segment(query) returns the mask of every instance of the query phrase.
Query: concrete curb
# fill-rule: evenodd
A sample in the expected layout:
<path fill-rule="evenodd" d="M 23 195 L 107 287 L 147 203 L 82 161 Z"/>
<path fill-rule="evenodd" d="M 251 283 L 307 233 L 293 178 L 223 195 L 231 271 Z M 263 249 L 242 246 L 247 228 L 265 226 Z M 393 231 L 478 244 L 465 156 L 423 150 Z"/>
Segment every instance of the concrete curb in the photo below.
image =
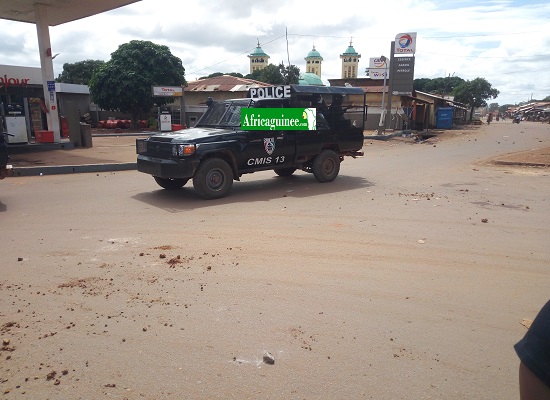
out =
<path fill-rule="evenodd" d="M 112 164 L 95 164 L 73 165 L 50 166 L 28 167 L 13 167 L 13 177 L 30 176 L 50 175 L 63 174 L 81 173 L 100 172 L 125 171 L 130 170 L 137 170 L 137 163 L 116 163 Z"/>
<path fill-rule="evenodd" d="M 47 151 L 58 150 L 85 149 L 89 147 L 80 146 L 76 146 L 74 142 L 64 139 L 60 142 L 50 143 L 36 143 L 14 144 L 8 145 L 8 154 L 21 154 Z M 141 133 L 114 133 L 92 134 L 92 138 L 113 137 L 136 137 L 151 136 L 156 134 L 159 132 L 143 132 Z"/>

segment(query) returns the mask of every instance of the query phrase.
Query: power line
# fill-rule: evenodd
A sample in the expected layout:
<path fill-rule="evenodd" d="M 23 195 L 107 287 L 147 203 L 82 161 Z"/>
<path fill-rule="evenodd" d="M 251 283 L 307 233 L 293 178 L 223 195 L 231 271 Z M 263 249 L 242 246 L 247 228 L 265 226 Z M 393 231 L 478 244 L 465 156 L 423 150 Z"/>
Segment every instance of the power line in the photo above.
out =
<path fill-rule="evenodd" d="M 430 54 L 440 56 L 456 57 L 463 58 L 469 58 L 492 59 L 504 59 L 525 58 L 546 57 L 550 57 L 550 54 L 544 54 L 524 56 L 516 56 L 496 57 L 488 56 L 466 55 L 460 55 L 450 54 L 436 53 L 424 51 L 418 52 L 418 50 L 415 54 L 415 55 L 422 54 Z"/>
<path fill-rule="evenodd" d="M 428 39 L 445 39 L 468 38 L 483 37 L 502 36 L 506 36 L 528 34 L 540 34 L 540 31 L 527 31 L 525 32 L 513 32 L 497 33 L 475 34 L 463 35 L 441 36 L 425 36 L 420 33 L 417 38 Z M 327 38 L 347 39 L 349 36 L 322 35 L 305 34 L 287 33 L 291 36 L 304 37 Z M 358 38 L 369 40 L 372 40 L 372 35 L 367 38 L 358 36 Z"/>
<path fill-rule="evenodd" d="M 256 48 L 252 48 L 237 54 L 236 54 L 232 57 L 221 61 L 206 67 L 190 72 L 188 72 L 189 75 L 198 73 L 199 72 L 213 67 L 226 62 L 237 57 L 241 56 L 245 54 L 251 54 L 251 52 Z M 281 36 L 264 43 L 264 45 L 269 44 L 275 41 L 285 37 L 285 35 L 281 35 Z"/>
<path fill-rule="evenodd" d="M 484 78 L 486 75 L 487 77 L 504 75 L 517 74 L 521 74 L 539 72 L 546 72 L 547 70 L 547 68 L 543 68 L 545 69 L 531 70 L 519 70 L 515 71 L 507 72 L 493 74 L 487 75 L 489 74 L 483 74 Z"/>
<path fill-rule="evenodd" d="M 539 34 L 542 32 L 538 31 L 529 31 L 525 32 L 518 32 L 496 33 L 481 34 L 463 35 L 441 36 L 421 36 L 422 38 L 431 39 L 445 39 L 466 38 L 484 37 L 499 36 L 519 35 L 524 34 L 530 34 L 532 33 Z"/>
<path fill-rule="evenodd" d="M 423 54 L 429 54 L 439 56 L 466 58 L 489 59 L 532 59 L 542 57 L 549 57 L 550 54 L 544 54 L 525 56 L 517 56 L 497 57 L 487 56 L 465 55 L 446 54 L 423 51 L 415 53 L 418 55 Z M 420 36 L 421 38 L 434 39 L 461 38 L 468 38 L 511 35 L 517 35 L 531 33 L 539 33 L 541 32 L 530 31 L 526 32 L 510 32 L 504 33 L 484 34 L 464 35 L 442 36 Z M 288 52 L 288 36 L 322 38 L 346 39 L 350 36 L 322 35 L 304 34 L 290 33 L 285 28 L 285 34 L 279 36 L 263 44 L 266 45 L 274 42 L 282 38 L 286 38 L 287 44 L 287 55 L 289 64 L 290 66 L 290 58 Z M 216 63 L 188 73 L 191 75 L 211 68 L 246 54 L 250 54 L 255 48 L 252 48 L 234 55 L 234 56 Z M 373 39 L 370 36 L 368 40 Z M 536 73 L 540 71 L 532 71 Z M 503 74 L 495 74 L 499 76 Z"/>

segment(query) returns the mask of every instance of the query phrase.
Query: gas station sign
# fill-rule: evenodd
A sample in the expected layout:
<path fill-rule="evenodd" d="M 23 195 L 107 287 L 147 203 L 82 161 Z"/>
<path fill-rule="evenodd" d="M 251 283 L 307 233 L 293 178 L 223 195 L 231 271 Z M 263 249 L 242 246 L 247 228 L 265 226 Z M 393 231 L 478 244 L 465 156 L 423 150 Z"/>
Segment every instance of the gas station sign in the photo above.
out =
<path fill-rule="evenodd" d="M 383 60 L 379 57 L 377 58 L 370 58 L 369 63 L 369 79 L 377 80 L 388 79 L 390 70 L 389 65 L 390 64 L 388 59 Z"/>
<path fill-rule="evenodd" d="M 182 97 L 183 95 L 183 88 L 180 86 L 153 86 L 152 89 L 152 96 L 155 97 Z"/>
<path fill-rule="evenodd" d="M 32 67 L 24 67 L 5 65 L 0 65 L 0 86 L 6 87 L 13 86 L 42 85 L 41 69 Z"/>
<path fill-rule="evenodd" d="M 393 80 L 392 93 L 394 95 L 405 95 L 412 96 L 414 77 L 414 65 L 415 57 L 395 57 L 391 66 L 391 75 Z"/>
<path fill-rule="evenodd" d="M 411 33 L 400 33 L 396 35 L 395 39 L 394 54 L 397 55 L 414 55 L 416 48 L 416 39 L 417 33 L 413 32 Z"/>

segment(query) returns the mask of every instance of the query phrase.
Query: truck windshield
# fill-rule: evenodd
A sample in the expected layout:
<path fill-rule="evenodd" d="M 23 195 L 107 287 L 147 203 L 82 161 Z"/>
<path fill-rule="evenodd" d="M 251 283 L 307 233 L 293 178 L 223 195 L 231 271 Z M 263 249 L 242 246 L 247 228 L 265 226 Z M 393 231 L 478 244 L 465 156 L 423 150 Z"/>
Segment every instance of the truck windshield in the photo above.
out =
<path fill-rule="evenodd" d="M 245 99 L 241 100 L 238 100 L 222 102 L 213 102 L 197 123 L 196 126 L 201 127 L 240 127 L 241 123 L 241 108 L 248 108 L 250 104 L 250 99 Z"/>

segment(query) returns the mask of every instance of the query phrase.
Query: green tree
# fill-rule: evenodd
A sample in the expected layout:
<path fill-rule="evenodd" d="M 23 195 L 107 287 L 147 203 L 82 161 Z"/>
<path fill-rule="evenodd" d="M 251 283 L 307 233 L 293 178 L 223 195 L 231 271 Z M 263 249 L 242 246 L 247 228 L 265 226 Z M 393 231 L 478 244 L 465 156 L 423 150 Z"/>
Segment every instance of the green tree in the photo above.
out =
<path fill-rule="evenodd" d="M 85 60 L 80 62 L 72 63 L 67 63 L 63 64 L 63 70 L 61 74 L 60 73 L 56 79 L 55 78 L 56 82 L 64 83 L 77 84 L 88 85 L 93 74 L 95 70 L 104 65 L 106 63 L 101 60 Z"/>
<path fill-rule="evenodd" d="M 207 76 L 200 77 L 199 80 L 204 79 L 216 77 L 220 76 L 227 75 L 235 77 L 243 78 L 244 77 L 242 74 L 235 72 L 228 73 L 216 72 L 217 73 L 213 73 Z"/>
<path fill-rule="evenodd" d="M 498 111 L 499 107 L 499 104 L 497 103 L 493 103 L 489 104 L 489 112 L 493 112 Z"/>
<path fill-rule="evenodd" d="M 499 91 L 496 89 L 492 88 L 491 84 L 485 79 L 479 77 L 471 81 L 466 81 L 457 87 L 453 92 L 455 100 L 470 105 L 470 121 L 472 121 L 474 109 L 487 106 L 487 100 L 498 97 Z"/>
<path fill-rule="evenodd" d="M 437 94 L 443 96 L 445 96 L 453 92 L 453 90 L 461 84 L 465 82 L 462 78 L 454 76 L 449 76 L 447 77 L 440 77 L 432 79 L 426 78 L 418 78 L 413 81 L 413 85 L 414 89 L 423 92 L 433 94 Z"/>
<path fill-rule="evenodd" d="M 428 86 L 432 80 L 433 79 L 425 78 L 416 78 L 418 79 L 414 79 L 413 84 L 414 89 L 422 92 L 429 93 L 430 91 L 428 88 Z"/>
<path fill-rule="evenodd" d="M 282 62 L 280 65 L 279 63 L 279 70 L 284 80 L 284 84 L 299 84 L 300 68 L 292 64 L 287 67 L 286 68 Z"/>
<path fill-rule="evenodd" d="M 133 40 L 128 43 L 120 45 L 116 51 L 111 54 L 111 59 L 95 71 L 90 82 L 90 91 L 93 101 L 102 108 L 108 110 L 115 110 L 131 114 L 134 125 L 141 114 L 150 112 L 154 104 L 161 106 L 172 102 L 174 98 L 152 97 L 151 86 L 185 86 L 187 83 L 184 76 L 185 70 L 180 59 L 172 55 L 167 46 L 155 44 L 149 41 L 143 41 Z"/>
<path fill-rule="evenodd" d="M 262 82 L 270 84 L 281 84 L 285 83 L 284 78 L 279 68 L 272 64 L 270 64 L 263 69 L 254 71 L 250 74 L 244 77 L 248 79 L 253 79 Z"/>

